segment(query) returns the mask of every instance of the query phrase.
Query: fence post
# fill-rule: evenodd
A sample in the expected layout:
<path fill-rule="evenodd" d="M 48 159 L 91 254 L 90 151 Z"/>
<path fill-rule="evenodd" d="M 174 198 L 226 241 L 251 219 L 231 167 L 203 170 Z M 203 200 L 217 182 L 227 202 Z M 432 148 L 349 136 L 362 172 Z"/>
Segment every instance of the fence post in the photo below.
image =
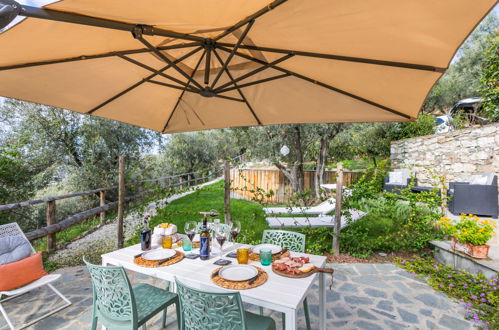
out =
<path fill-rule="evenodd" d="M 339 255 L 340 249 L 339 237 L 341 229 L 341 214 L 342 198 L 343 176 L 343 167 L 341 162 L 337 164 L 336 192 L 335 218 L 334 234 L 332 247 L 334 255 Z"/>
<path fill-rule="evenodd" d="M 105 205 L 105 191 L 103 190 L 99 192 L 100 202 L 99 206 L 101 206 L 101 207 Z M 102 225 L 105 221 L 106 212 L 105 211 L 101 211 L 100 214 L 100 222 Z"/>
<path fill-rule="evenodd" d="M 118 219 L 117 242 L 118 248 L 123 248 L 124 241 L 123 232 L 123 218 L 124 210 L 125 188 L 125 184 L 124 180 L 125 172 L 124 156 L 119 156 L 119 162 L 118 185 Z"/>
<path fill-rule="evenodd" d="M 56 223 L 56 200 L 47 202 L 46 217 L 46 222 L 47 226 L 49 226 Z M 56 235 L 54 232 L 53 234 L 49 234 L 47 237 L 47 251 L 51 251 L 55 250 L 56 246 Z"/>
<path fill-rule="evenodd" d="M 224 160 L 224 219 L 226 224 L 232 224 L 231 217 L 230 194 L 230 164 L 228 160 Z"/>

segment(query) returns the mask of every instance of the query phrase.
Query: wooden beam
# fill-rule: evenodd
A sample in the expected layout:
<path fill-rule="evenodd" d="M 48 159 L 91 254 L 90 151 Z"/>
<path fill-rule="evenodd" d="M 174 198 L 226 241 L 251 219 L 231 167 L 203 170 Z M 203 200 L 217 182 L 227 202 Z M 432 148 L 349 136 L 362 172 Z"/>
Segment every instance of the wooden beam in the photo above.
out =
<path fill-rule="evenodd" d="M 230 163 L 228 160 L 224 160 L 224 219 L 226 224 L 232 224 L 231 217 L 230 191 Z"/>
<path fill-rule="evenodd" d="M 117 240 L 117 245 L 119 249 L 123 247 L 124 243 L 123 228 L 123 221 L 125 198 L 125 182 L 124 178 L 125 174 L 125 167 L 124 156 L 119 156 L 118 187 L 119 185 L 118 194 L 118 217 Z"/>
<path fill-rule="evenodd" d="M 341 229 L 341 216 L 342 198 L 343 176 L 343 166 L 341 162 L 337 164 L 336 192 L 335 218 L 334 228 L 334 232 L 332 248 L 335 255 L 339 255 L 340 251 L 340 246 L 339 237 Z"/>
<path fill-rule="evenodd" d="M 50 226 L 56 223 L 56 203 L 55 201 L 51 201 L 47 203 L 46 216 L 46 222 L 47 226 Z M 47 250 L 50 251 L 54 251 L 56 248 L 56 235 L 57 234 L 53 233 L 47 236 Z"/>
<path fill-rule="evenodd" d="M 101 207 L 105 205 L 105 191 L 101 191 L 100 194 L 100 205 Z M 106 214 L 105 210 L 104 210 L 100 212 L 100 223 L 104 225 Z"/>

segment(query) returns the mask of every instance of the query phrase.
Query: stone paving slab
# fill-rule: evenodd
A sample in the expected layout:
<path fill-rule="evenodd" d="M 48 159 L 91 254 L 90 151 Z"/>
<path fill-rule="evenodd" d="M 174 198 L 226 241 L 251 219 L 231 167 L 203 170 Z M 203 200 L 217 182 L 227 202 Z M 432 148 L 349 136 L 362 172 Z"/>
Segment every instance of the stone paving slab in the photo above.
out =
<path fill-rule="evenodd" d="M 419 279 L 391 264 L 331 264 L 335 271 L 332 289 L 330 291 L 328 276 L 327 305 L 327 329 L 449 329 L 456 330 L 473 329 L 473 324 L 463 318 L 464 312 L 464 305 L 453 301 L 444 294 L 434 290 Z M 71 306 L 29 328 L 38 330 L 69 329 L 90 329 L 92 298 L 91 285 L 88 273 L 83 266 L 60 269 L 56 272 L 63 274 L 62 279 L 55 283 L 56 287 L 73 302 Z M 45 289 L 40 289 L 4 304 L 16 326 L 62 304 L 60 299 Z M 308 297 L 313 330 L 318 328 L 318 294 L 312 294 Z M 129 272 L 132 283 L 145 282 L 161 287 L 165 287 L 165 282 Z M 177 329 L 175 311 L 173 307 L 168 310 L 168 320 L 167 329 Z M 282 329 L 280 313 L 265 310 L 266 315 L 271 315 L 277 323 L 277 329 Z M 160 329 L 161 313 L 148 324 L 148 329 Z M 303 309 L 298 310 L 298 329 L 305 329 Z M 5 320 L 0 317 L 0 330 L 8 330 Z M 258 312 L 258 308 L 254 306 L 245 306 L 249 311 Z M 319 286 L 315 282 L 314 290 Z"/>

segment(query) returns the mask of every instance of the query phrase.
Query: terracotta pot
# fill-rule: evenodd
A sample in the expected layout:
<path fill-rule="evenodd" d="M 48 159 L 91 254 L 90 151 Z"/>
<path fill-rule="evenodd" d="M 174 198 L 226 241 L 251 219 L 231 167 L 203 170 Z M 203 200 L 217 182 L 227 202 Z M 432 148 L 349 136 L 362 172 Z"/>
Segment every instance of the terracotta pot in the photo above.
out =
<path fill-rule="evenodd" d="M 474 245 L 470 243 L 459 243 L 455 237 L 451 237 L 451 246 L 454 250 L 462 252 L 474 258 L 478 258 L 480 259 L 487 258 L 488 256 L 489 245 Z"/>

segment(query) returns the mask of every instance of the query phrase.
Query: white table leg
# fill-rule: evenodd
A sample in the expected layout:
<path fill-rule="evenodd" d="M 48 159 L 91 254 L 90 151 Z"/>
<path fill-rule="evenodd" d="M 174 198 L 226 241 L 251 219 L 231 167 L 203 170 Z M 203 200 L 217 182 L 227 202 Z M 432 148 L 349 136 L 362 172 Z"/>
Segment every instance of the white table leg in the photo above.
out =
<path fill-rule="evenodd" d="M 297 328 L 297 316 L 296 318 L 297 311 L 294 309 L 289 309 L 285 312 L 285 330 L 296 330 Z"/>
<path fill-rule="evenodd" d="M 326 328 L 326 306 L 325 277 L 324 273 L 319 273 L 319 329 L 321 330 L 325 330 Z"/>

